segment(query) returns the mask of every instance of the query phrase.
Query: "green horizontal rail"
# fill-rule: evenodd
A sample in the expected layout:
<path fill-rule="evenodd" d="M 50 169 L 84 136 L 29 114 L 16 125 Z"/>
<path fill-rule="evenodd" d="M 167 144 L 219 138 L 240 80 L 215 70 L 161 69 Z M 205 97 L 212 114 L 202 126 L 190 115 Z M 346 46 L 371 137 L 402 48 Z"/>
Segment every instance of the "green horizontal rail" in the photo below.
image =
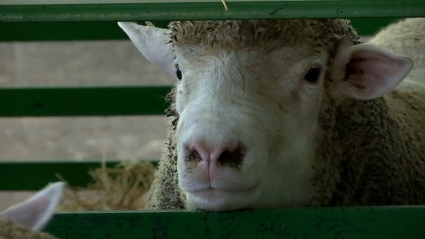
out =
<path fill-rule="evenodd" d="M 87 186 L 88 183 L 92 182 L 92 179 L 88 172 L 101 166 L 100 162 L 2 162 L 0 165 L 0 190 L 8 191 L 33 190 L 39 190 L 44 187 L 50 182 L 55 182 L 59 180 L 56 176 L 57 173 L 61 175 L 70 185 L 77 186 Z M 107 162 L 106 167 L 113 167 L 119 162 Z"/>
<path fill-rule="evenodd" d="M 118 21 L 141 20 L 211 20 L 234 19 L 268 19 L 291 18 L 353 18 L 376 17 L 418 17 L 425 16 L 425 0 L 360 0 L 296 1 L 283 1 L 227 2 L 229 10 L 225 11 L 223 4 L 218 0 L 214 2 L 203 2 L 141 3 L 119 4 L 71 4 L 49 5 L 0 5 L 0 22 L 51 22 L 74 21 Z"/>
<path fill-rule="evenodd" d="M 62 239 L 78 239 L 82 238 L 89 239 L 119 238 L 128 239 L 158 239 L 162 238 L 171 239 L 198 239 L 202 238 L 215 239 L 249 239 L 253 238 L 272 239 L 360 239 L 368 238 L 385 239 L 425 239 L 425 207 L 385 207 L 298 209 L 272 210 L 242 211 L 223 213 L 211 213 L 199 211 L 185 211 L 181 210 L 165 211 L 112 212 L 70 213 L 57 213 L 45 230 Z"/>
<path fill-rule="evenodd" d="M 89 183 L 93 182 L 91 177 L 88 172 L 97 168 L 101 167 L 100 161 L 75 162 L 21 162 L 11 161 L 7 162 L 0 162 L 0 191 L 12 191 L 39 190 L 44 187 L 50 182 L 55 182 L 59 180 L 55 174 L 59 174 L 72 186 L 86 187 Z M 114 167 L 120 162 L 116 161 L 109 161 L 104 164 L 108 167 Z M 158 161 L 151 161 L 156 165 Z"/>
<path fill-rule="evenodd" d="M 119 28 L 116 21 L 112 22 L 108 21 L 91 21 L 93 22 L 85 21 L 83 22 L 27 22 L 19 23 L 15 22 L 1 23 L 0 26 L 0 41 L 58 41 L 81 40 L 128 40 L 128 36 Z M 350 19 L 352 24 L 357 30 L 360 35 L 373 35 L 382 28 L 389 24 L 399 20 L 399 18 L 354 18 Z M 156 26 L 164 28 L 168 25 L 169 21 L 152 21 Z"/>
<path fill-rule="evenodd" d="M 168 105 L 165 101 L 164 98 L 171 88 L 170 86 L 162 87 L 136 87 L 107 87 L 43 88 L 0 88 L 0 117 L 11 117 L 34 116 L 34 117 L 45 116 L 112 116 L 121 115 L 125 116 L 132 115 L 163 115 L 165 110 Z"/>

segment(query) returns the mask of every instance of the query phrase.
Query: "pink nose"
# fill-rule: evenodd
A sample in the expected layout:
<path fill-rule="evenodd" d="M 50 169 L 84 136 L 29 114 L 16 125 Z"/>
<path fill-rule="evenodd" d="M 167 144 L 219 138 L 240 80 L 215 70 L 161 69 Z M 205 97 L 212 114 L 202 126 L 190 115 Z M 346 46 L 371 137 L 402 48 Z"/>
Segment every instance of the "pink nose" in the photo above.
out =
<path fill-rule="evenodd" d="M 236 168 L 240 167 L 244 159 L 246 150 L 244 146 L 239 142 L 236 147 L 232 147 L 229 145 L 220 145 L 213 147 L 207 147 L 201 143 L 195 143 L 187 152 L 186 160 L 190 161 L 194 161 L 200 163 L 201 167 L 208 171 L 220 166 Z"/>

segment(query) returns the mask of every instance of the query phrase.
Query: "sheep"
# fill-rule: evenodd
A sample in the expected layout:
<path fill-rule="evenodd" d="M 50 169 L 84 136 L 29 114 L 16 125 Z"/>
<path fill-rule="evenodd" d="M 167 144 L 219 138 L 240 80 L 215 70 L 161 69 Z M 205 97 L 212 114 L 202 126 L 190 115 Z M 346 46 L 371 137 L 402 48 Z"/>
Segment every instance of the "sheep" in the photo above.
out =
<path fill-rule="evenodd" d="M 347 19 L 291 20 L 193 21 L 171 22 L 167 30 L 125 21 L 117 23 L 136 47 L 148 60 L 162 68 L 176 78 L 176 85 L 166 98 L 171 104 L 166 113 L 169 120 L 167 147 L 162 157 L 150 191 L 146 209 L 198 209 L 210 211 L 221 211 L 268 208 L 424 204 L 425 199 L 425 88 L 423 84 L 405 79 L 414 66 L 413 60 L 371 44 L 363 44 Z"/>
<path fill-rule="evenodd" d="M 414 81 L 425 83 L 425 18 L 408 18 L 387 26 L 371 39 L 369 43 L 392 51 L 395 54 L 407 56 L 415 60 L 415 65 L 407 78 Z"/>
<path fill-rule="evenodd" d="M 0 212 L 0 238 L 5 239 L 33 238 L 34 239 L 40 238 L 41 239 L 55 239 L 56 237 L 40 231 L 46 226 L 54 214 L 55 210 L 61 199 L 64 185 L 61 181 L 48 186 L 31 197 L 26 201 L 17 205 L 13 206 L 2 212 Z"/>

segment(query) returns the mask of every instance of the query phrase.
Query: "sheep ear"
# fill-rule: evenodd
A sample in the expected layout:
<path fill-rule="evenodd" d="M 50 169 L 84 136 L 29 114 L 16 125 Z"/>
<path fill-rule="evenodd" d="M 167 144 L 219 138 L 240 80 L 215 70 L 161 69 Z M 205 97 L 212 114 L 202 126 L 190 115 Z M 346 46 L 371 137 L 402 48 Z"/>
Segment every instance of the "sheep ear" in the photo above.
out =
<path fill-rule="evenodd" d="M 348 46 L 338 51 L 331 69 L 331 78 L 336 82 L 335 95 L 344 99 L 349 99 L 368 100 L 380 97 L 394 89 L 409 73 L 413 69 L 414 64 L 413 60 L 407 57 L 400 56 L 396 55 L 391 52 L 379 47 L 367 44 L 359 44 L 361 45 Z"/>
<path fill-rule="evenodd" d="M 170 30 L 147 26 L 143 26 L 132 22 L 118 22 L 119 27 L 125 32 L 133 43 L 142 54 L 151 62 L 161 67 L 171 74 L 175 76 L 176 70 L 174 64 L 175 54 L 174 56 L 172 44 L 170 42 Z"/>
<path fill-rule="evenodd" d="M 0 218 L 9 218 L 15 222 L 35 231 L 39 231 L 43 229 L 51 219 L 62 196 L 64 185 L 61 181 L 48 186 L 34 195 L 24 202 L 20 204 L 13 206 L 9 208 L 5 211 L 0 213 Z"/>

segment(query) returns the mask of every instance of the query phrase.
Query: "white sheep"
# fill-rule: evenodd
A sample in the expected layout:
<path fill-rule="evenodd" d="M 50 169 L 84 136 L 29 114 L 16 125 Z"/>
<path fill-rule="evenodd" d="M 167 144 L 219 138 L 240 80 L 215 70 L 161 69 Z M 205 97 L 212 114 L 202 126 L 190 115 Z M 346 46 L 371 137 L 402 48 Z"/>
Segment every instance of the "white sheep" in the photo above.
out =
<path fill-rule="evenodd" d="M 318 20 L 187 21 L 170 23 L 168 30 L 127 22 L 118 23 L 138 49 L 147 59 L 163 68 L 176 78 L 176 86 L 167 98 L 171 104 L 167 112 L 170 124 L 168 131 L 169 144 L 162 158 L 151 189 L 147 209 L 193 208 L 218 211 L 248 208 L 277 208 L 297 206 L 398 205 L 405 204 L 425 204 L 425 86 L 412 81 L 400 84 L 415 65 L 411 59 L 370 44 L 361 44 L 358 36 L 347 20 L 325 19 Z"/>
<path fill-rule="evenodd" d="M 408 18 L 388 26 L 379 32 L 376 36 L 371 39 L 369 43 L 390 50 L 395 54 L 407 56 L 415 60 L 415 66 L 407 77 L 410 80 L 421 82 L 425 82 L 425 18 Z"/>
<path fill-rule="evenodd" d="M 64 185 L 61 181 L 48 186 L 34 195 L 24 202 L 17 205 L 13 206 L 2 212 L 0 212 L 0 238 L 7 239 L 22 239 L 26 238 L 39 239 L 55 239 L 55 237 L 49 234 L 40 231 L 46 226 L 54 214 L 55 210 L 61 199 Z"/>

